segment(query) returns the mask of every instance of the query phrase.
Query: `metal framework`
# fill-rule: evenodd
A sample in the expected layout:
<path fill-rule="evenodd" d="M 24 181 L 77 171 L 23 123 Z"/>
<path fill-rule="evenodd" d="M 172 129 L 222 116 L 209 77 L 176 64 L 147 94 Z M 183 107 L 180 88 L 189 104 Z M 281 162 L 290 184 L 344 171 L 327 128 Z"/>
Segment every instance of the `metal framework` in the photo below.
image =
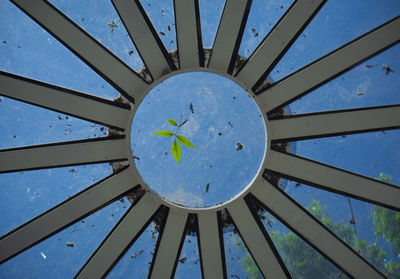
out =
<path fill-rule="evenodd" d="M 126 250 L 140 235 L 158 211 L 163 210 L 163 224 L 150 269 L 149 278 L 173 278 L 190 219 L 196 222 L 203 278 L 227 278 L 222 233 L 221 214 L 229 215 L 262 274 L 266 278 L 291 278 L 289 273 L 267 233 L 249 207 L 254 201 L 260 202 L 280 220 L 352 278 L 386 278 L 378 270 L 362 258 L 290 197 L 263 177 L 264 170 L 310 185 L 396 210 L 400 210 L 400 188 L 347 171 L 274 149 L 272 143 L 400 128 L 400 105 L 374 107 L 271 118 L 269 113 L 293 101 L 372 56 L 400 41 L 400 17 L 395 18 L 348 43 L 262 90 L 258 87 L 326 1 L 322 0 L 297 0 L 290 8 L 241 67 L 237 68 L 238 51 L 252 0 L 227 0 L 210 57 L 206 56 L 202 46 L 198 0 L 174 0 L 178 62 L 174 62 L 173 55 L 167 52 L 138 0 L 111 0 L 144 62 L 151 81 L 139 75 L 48 2 L 40 0 L 13 0 L 11 1 L 50 33 L 120 92 L 130 103 L 125 105 L 0 71 L 0 94 L 18 100 L 104 125 L 116 130 L 121 134 L 104 139 L 64 142 L 0 150 L 0 173 L 102 162 L 123 162 L 124 166 L 109 176 L 8 233 L 0 238 L 0 263 L 4 262 L 36 244 L 134 190 L 140 190 L 143 194 L 138 196 L 129 209 L 77 274 L 75 278 L 100 278 L 105 276 L 123 255 Z M 170 76 L 187 71 L 206 71 L 218 73 L 238 83 L 252 95 L 263 113 L 268 139 L 266 154 L 260 170 L 251 185 L 235 197 L 225 203 L 209 208 L 186 208 L 166 201 L 153 192 L 141 178 L 134 164 L 130 148 L 131 123 L 138 105 L 152 87 Z"/>

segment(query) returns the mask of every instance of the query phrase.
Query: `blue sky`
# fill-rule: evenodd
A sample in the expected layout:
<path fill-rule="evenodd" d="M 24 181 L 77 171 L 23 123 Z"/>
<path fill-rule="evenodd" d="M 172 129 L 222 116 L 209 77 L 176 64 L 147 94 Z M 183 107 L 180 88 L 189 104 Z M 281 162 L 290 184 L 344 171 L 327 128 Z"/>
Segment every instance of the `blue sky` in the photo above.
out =
<path fill-rule="evenodd" d="M 240 191 L 252 178 L 251 174 L 257 171 L 264 145 L 263 123 L 259 121 L 259 112 L 239 86 L 219 77 L 202 73 L 177 76 L 156 87 L 164 92 L 149 96 L 140 108 L 133 125 L 133 132 L 140 130 L 133 138 L 132 148 L 141 159 L 136 164 L 144 178 L 159 194 L 172 200 L 192 206 L 206 206 L 223 201 Z M 7 0 L 0 1 L 0 70 L 50 83 L 112 100 L 118 95 L 117 91 L 44 30 Z M 276 81 L 327 53 L 400 14 L 400 4 L 397 0 L 374 1 L 352 1 L 338 0 L 328 2 L 304 31 L 271 73 L 271 78 Z M 130 205 L 125 198 L 108 206 L 95 214 L 55 235 L 0 266 L 0 278 L 71 278 L 91 254 Z M 112 172 L 107 164 L 98 164 L 4 174 L 0 175 L 1 196 L 0 231 L 2 235 L 108 175 Z M 286 108 L 294 114 L 400 103 L 400 45 L 397 44 L 294 102 Z M 399 130 L 302 141 L 295 143 L 296 154 L 375 178 L 381 173 L 390 174 L 393 184 L 400 185 L 400 167 Z M 100 125 L 0 96 L 0 149 L 53 142 L 102 137 L 107 134 Z M 110 1 L 50 0 L 53 4 L 135 70 L 139 70 L 144 64 L 127 34 Z M 254 0 L 239 53 L 247 58 L 293 1 Z M 147 268 L 157 236 L 153 222 L 108 276 L 116 278 L 134 273 L 140 278 L 146 276 Z M 321 200 L 334 221 L 350 220 L 347 198 L 303 185 L 295 188 L 295 183 L 288 181 L 285 190 L 305 207 L 314 198 Z M 168 51 L 176 49 L 172 0 L 142 0 L 142 4 Z M 182 163 L 179 167 L 170 153 L 170 140 L 152 134 L 151 132 L 171 128 L 165 118 L 179 119 L 181 115 L 189 120 L 180 131 L 196 145 L 197 149 L 182 147 Z M 199 0 L 204 47 L 212 47 L 224 1 Z M 370 241 L 375 241 L 370 215 L 371 205 L 352 199 L 359 236 Z M 188 260 L 178 265 L 177 278 L 183 278 L 186 271 L 200 278 L 195 237 L 186 237 L 182 253 Z M 241 266 L 228 260 L 228 273 L 244 276 Z M 233 249 L 226 251 L 228 259 L 243 256 L 243 251 Z M 383 65 L 389 65 L 394 72 L 386 74 Z M 236 150 L 237 141 L 244 145 L 242 150 Z M 210 183 L 210 191 L 204 195 L 206 183 Z M 383 241 L 378 241 L 379 246 L 389 251 Z M 195 113 L 190 113 L 189 106 L 192 101 Z M 111 32 L 110 22 L 118 26 Z M 67 242 L 74 242 L 74 247 L 65 246 Z M 396 255 L 389 254 L 392 259 L 396 259 Z M 149 120 L 148 112 L 154 116 Z"/>

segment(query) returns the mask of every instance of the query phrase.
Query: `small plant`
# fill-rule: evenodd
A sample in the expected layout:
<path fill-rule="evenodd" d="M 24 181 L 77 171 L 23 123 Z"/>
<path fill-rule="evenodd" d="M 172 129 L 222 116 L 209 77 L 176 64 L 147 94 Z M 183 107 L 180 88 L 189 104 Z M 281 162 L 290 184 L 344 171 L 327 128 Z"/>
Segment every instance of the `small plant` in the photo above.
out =
<path fill-rule="evenodd" d="M 179 144 L 180 143 L 185 146 L 193 148 L 198 148 L 192 144 L 188 139 L 181 135 L 178 135 L 179 128 L 183 126 L 188 120 L 189 119 L 185 119 L 183 122 L 181 116 L 181 120 L 178 124 L 175 120 L 171 119 L 167 119 L 167 120 L 171 125 L 176 127 L 176 129 L 175 133 L 172 132 L 168 130 L 154 132 L 154 134 L 165 137 L 169 137 L 174 136 L 174 140 L 171 147 L 171 151 L 175 159 L 178 163 L 180 166 L 181 152 L 181 148 Z"/>

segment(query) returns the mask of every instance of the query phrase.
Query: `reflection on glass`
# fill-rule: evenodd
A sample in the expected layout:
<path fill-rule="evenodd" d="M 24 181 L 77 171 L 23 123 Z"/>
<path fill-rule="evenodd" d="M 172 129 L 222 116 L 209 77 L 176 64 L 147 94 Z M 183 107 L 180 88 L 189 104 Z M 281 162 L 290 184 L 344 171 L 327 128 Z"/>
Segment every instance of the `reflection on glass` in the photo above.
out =
<path fill-rule="evenodd" d="M 400 239 L 400 234 L 397 228 L 400 227 L 400 213 L 385 208 L 325 191 L 295 182 L 289 181 L 285 186 L 284 190 L 303 206 L 329 229 L 358 253 L 362 257 L 373 265 L 377 269 L 390 278 L 395 278 L 400 272 L 399 246 L 396 239 Z M 386 182 L 390 182 L 390 176 L 384 174 L 379 178 Z"/>
<path fill-rule="evenodd" d="M 0 265 L 0 278 L 73 278 L 87 260 L 106 236 L 111 229 L 126 211 L 129 206 L 126 206 L 127 202 L 116 201 L 103 209 L 72 225 L 63 230 L 4 263 Z"/>
<path fill-rule="evenodd" d="M 184 242 L 181 253 L 179 257 L 175 276 L 174 279 L 184 279 L 188 278 L 189 273 L 191 279 L 201 279 L 201 271 L 199 254 L 198 249 L 198 241 L 196 232 L 189 232 L 186 236 Z"/>
<path fill-rule="evenodd" d="M 307 158 L 343 169 L 375 179 L 377 179 L 381 173 L 390 175 L 392 177 L 391 184 L 400 186 L 400 153 L 397 147 L 400 136 L 400 130 L 387 130 L 383 131 L 332 137 L 298 141 L 296 143 L 296 154 L 303 157 Z M 357 155 L 362 154 L 362 156 Z"/>
<path fill-rule="evenodd" d="M 336 1 L 327 1 L 319 12 L 300 35 L 286 54 L 275 67 L 271 74 L 272 80 L 278 80 L 324 55 L 338 48 L 359 36 L 373 29 L 397 16 L 400 12 L 400 7 L 397 0 L 373 1 L 375 0 L 361 1 L 354 1 L 338 0 Z"/>
<path fill-rule="evenodd" d="M 135 242 L 129 248 L 118 262 L 107 276 L 106 278 L 132 278 L 132 274 L 134 274 L 134 278 L 143 279 L 147 278 L 150 265 L 152 260 L 154 248 L 159 235 L 158 225 L 154 222 L 151 222 Z M 124 202 L 128 204 L 128 201 Z"/>
<path fill-rule="evenodd" d="M 328 260 L 309 245 L 270 214 L 266 211 L 262 210 L 258 212 L 258 213 L 262 222 L 288 269 L 293 278 L 348 278 L 345 274 L 335 266 Z"/>
<path fill-rule="evenodd" d="M 4 149 L 8 148 L 42 144 L 53 142 L 71 141 L 76 140 L 92 138 L 104 137 L 108 135 L 108 128 L 101 125 L 90 122 L 74 117 L 42 108 L 5 97 L 0 97 L 1 119 L 5 122 L 0 123 L 0 148 Z M 13 125 L 8 124 L 13 123 Z"/>
<path fill-rule="evenodd" d="M 266 140 L 265 127 L 261 113 L 253 100 L 244 89 L 231 80 L 216 74 L 204 72 L 191 72 L 176 75 L 155 86 L 152 90 L 143 100 L 134 116 L 131 134 L 131 146 L 136 167 L 146 183 L 161 196 L 172 202 L 186 206 L 195 207 L 205 207 L 215 205 L 230 199 L 241 191 L 250 183 L 257 173 L 264 156 Z M 187 147 L 174 134 L 186 137 L 196 148 Z M 181 159 L 177 160 L 174 151 L 174 142 L 179 145 Z M 164 131 L 164 137 L 154 132 Z"/>
<path fill-rule="evenodd" d="M 88 187 L 111 173 L 111 169 L 109 164 L 97 164 L 95 165 L 88 165 L 29 171 L 0 174 L 0 187 L 2 190 L 0 197 L 0 202 L 2 209 L 0 212 L 0 236 L 19 226 L 56 205 Z"/>
<path fill-rule="evenodd" d="M 72 20 L 122 60 L 133 69 L 137 71 L 144 66 L 143 62 L 140 57 L 137 50 L 130 39 L 124 25 L 113 6 L 111 1 L 100 1 L 96 0 L 86 1 L 83 2 L 78 0 L 70 1 L 52 0 L 48 1 Z"/>
<path fill-rule="evenodd" d="M 254 260 L 250 254 L 235 227 L 231 224 L 223 229 L 224 244 L 225 248 L 225 253 L 227 273 L 227 278 L 240 278 L 259 279 L 263 278 Z"/>
<path fill-rule="evenodd" d="M 287 106 L 293 114 L 297 114 L 324 111 L 356 108 L 374 106 L 391 105 L 400 103 L 400 94 L 398 94 L 400 87 L 400 79 L 395 75 L 395 71 L 400 70 L 400 60 L 396 58 L 400 56 L 400 44 L 398 43 L 377 55 L 369 59 L 325 84 L 319 87 L 297 100 Z"/>

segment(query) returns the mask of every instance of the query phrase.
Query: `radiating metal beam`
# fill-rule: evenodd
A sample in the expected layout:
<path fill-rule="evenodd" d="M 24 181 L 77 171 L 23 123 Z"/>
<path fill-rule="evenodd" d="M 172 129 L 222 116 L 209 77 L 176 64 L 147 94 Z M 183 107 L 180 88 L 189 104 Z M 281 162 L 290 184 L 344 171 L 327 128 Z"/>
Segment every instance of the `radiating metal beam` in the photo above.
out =
<path fill-rule="evenodd" d="M 147 83 L 142 79 L 122 61 L 104 47 L 81 28 L 69 19 L 47 1 L 39 0 L 10 0 L 32 18 L 81 59 L 121 93 L 130 98 L 142 98 L 143 90 L 147 87 Z"/>
<path fill-rule="evenodd" d="M 400 16 L 359 37 L 345 45 L 315 61 L 278 82 L 256 97 L 263 105 L 267 112 L 279 107 L 283 106 L 291 102 L 321 85 L 329 81 L 364 60 L 382 51 L 396 43 L 400 40 Z"/>
<path fill-rule="evenodd" d="M 163 75 L 172 71 L 175 67 L 169 55 L 151 23 L 139 1 L 131 0 L 112 0 L 113 4 L 125 26 L 126 29 L 142 58 L 146 66 L 154 79 L 158 79 Z"/>
<path fill-rule="evenodd" d="M 50 144 L 0 150 L 0 173 L 9 172 L 55 167 L 84 164 L 107 162 L 118 160 L 126 160 L 128 156 L 125 137 L 116 139 L 96 140 L 88 140 L 65 142 Z"/>
<path fill-rule="evenodd" d="M 71 115 L 76 117 L 105 125 L 122 129 L 127 128 L 130 112 L 129 108 L 120 106 L 110 101 L 82 93 L 33 80 L 0 71 L 0 94 L 4 96 L 56 111 Z"/>
<path fill-rule="evenodd" d="M 217 214 L 213 213 L 202 214 L 198 214 L 199 236 L 198 235 L 200 246 L 200 257 L 202 265 L 203 277 L 204 279 L 221 278 L 226 278 L 225 261 L 223 240 L 222 233 Z"/>
<path fill-rule="evenodd" d="M 400 105 L 394 105 L 392 106 L 386 106 L 338 111 L 315 113 L 299 115 L 282 119 L 274 120 L 270 121 L 268 127 L 270 131 L 270 140 L 296 140 L 339 135 L 374 131 L 388 129 L 400 128 Z"/>
<path fill-rule="evenodd" d="M 287 50 L 297 38 L 316 14 L 326 1 L 327 0 L 296 0 L 293 4 L 282 18 L 265 38 L 248 60 L 244 66 L 239 72 L 236 77 L 250 88 L 251 88 L 257 84 L 255 83 L 261 79 L 265 79 L 268 74 Z"/>
<path fill-rule="evenodd" d="M 175 18 L 177 42 L 180 68 L 181 69 L 195 68 L 204 65 L 204 59 L 202 42 L 199 9 L 198 0 L 174 0 Z"/>
<path fill-rule="evenodd" d="M 248 249 L 264 277 L 268 279 L 290 278 L 290 275 L 268 235 L 263 231 L 260 228 L 243 199 L 239 199 L 229 205 L 227 209 L 232 218 L 235 225 Z"/>
<path fill-rule="evenodd" d="M 113 174 L 91 186 L 49 210 L 26 223 L 0 238 L 0 263 L 4 262 L 19 253 L 45 239 L 80 219 L 98 210 L 128 191 L 139 183 L 131 170 L 126 169 L 116 174 Z"/>
<path fill-rule="evenodd" d="M 158 199 L 155 198 L 152 193 L 146 193 L 138 202 L 137 204 L 130 208 L 126 215 L 117 224 L 82 268 L 75 277 L 80 279 L 93 278 L 105 278 L 106 275 L 123 255 L 124 253 L 136 240 L 146 228 L 148 223 L 151 221 L 151 217 L 161 205 Z"/>
<path fill-rule="evenodd" d="M 293 155 L 272 150 L 270 150 L 266 157 L 266 168 L 271 171 L 276 172 L 287 178 L 297 181 L 303 182 L 319 188 L 349 196 L 362 200 L 397 210 L 400 210 L 400 188 L 383 182 L 372 179 L 321 163 Z"/>
<path fill-rule="evenodd" d="M 251 192 L 258 199 L 277 217 L 288 227 L 300 236 L 317 250 L 326 256 L 339 267 L 354 278 L 363 278 L 368 279 L 385 278 L 381 273 L 370 264 L 362 258 L 346 244 L 337 237 L 313 216 L 293 200 L 287 195 L 273 186 L 268 182 L 261 178 L 253 186 Z"/>
<path fill-rule="evenodd" d="M 233 68 L 237 57 L 248 16 L 252 0 L 227 0 L 223 12 L 214 43 L 208 67 L 223 73 L 232 73 Z"/>
<path fill-rule="evenodd" d="M 156 279 L 173 278 L 174 276 L 178 260 L 185 236 L 185 226 L 187 221 L 188 215 L 186 212 L 170 209 L 163 232 L 160 236 L 161 238 L 159 245 L 155 252 L 153 262 L 150 271 L 149 279 Z"/>

